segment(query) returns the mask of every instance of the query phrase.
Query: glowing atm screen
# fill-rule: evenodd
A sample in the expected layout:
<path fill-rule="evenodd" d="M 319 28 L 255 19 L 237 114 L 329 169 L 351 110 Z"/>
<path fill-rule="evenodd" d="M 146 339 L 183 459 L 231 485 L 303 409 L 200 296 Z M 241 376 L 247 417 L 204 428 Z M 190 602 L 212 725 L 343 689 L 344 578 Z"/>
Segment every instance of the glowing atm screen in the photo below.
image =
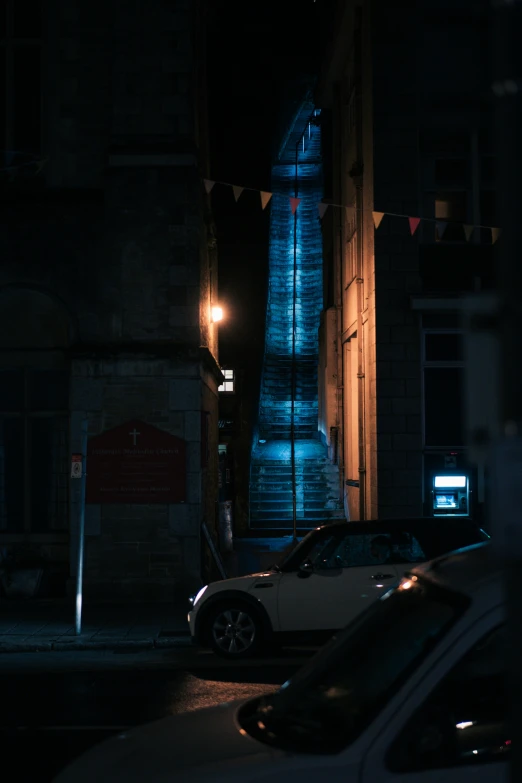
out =
<path fill-rule="evenodd" d="M 457 498 L 455 494 L 437 494 L 435 499 L 436 503 L 436 508 L 457 508 Z"/>

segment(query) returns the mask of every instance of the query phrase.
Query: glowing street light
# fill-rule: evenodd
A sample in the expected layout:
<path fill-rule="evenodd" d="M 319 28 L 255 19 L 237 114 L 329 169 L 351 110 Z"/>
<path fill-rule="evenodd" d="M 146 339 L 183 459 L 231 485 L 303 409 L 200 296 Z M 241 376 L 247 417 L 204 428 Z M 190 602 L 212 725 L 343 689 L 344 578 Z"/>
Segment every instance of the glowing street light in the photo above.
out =
<path fill-rule="evenodd" d="M 213 306 L 211 309 L 212 318 L 212 322 L 215 323 L 221 321 L 223 318 L 223 310 L 221 307 L 217 306 Z"/>

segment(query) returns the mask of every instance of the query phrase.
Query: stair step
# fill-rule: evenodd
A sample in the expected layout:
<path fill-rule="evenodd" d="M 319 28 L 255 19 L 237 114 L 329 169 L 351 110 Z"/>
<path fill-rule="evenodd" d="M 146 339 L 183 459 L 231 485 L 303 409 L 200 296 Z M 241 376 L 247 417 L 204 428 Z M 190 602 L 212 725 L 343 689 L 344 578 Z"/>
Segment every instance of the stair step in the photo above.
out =
<path fill-rule="evenodd" d="M 342 520 L 346 518 L 341 510 L 337 509 L 335 510 L 305 511 L 299 510 L 298 514 L 299 518 L 304 519 L 315 520 L 319 523 L 324 523 L 335 519 Z M 276 510 L 272 511 L 259 511 L 251 512 L 251 521 L 277 521 L 275 520 L 287 521 L 293 519 L 293 509 L 280 511 Z"/>

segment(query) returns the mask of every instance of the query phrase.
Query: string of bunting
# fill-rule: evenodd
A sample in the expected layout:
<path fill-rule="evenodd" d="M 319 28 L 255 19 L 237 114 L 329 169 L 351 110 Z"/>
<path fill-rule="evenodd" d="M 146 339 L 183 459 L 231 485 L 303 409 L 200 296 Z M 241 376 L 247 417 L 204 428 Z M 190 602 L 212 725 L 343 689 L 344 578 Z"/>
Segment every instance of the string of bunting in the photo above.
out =
<path fill-rule="evenodd" d="M 494 245 L 501 234 L 501 229 L 497 227 L 487 226 L 476 224 L 466 224 L 456 221 L 450 221 L 433 218 L 420 217 L 390 212 L 372 211 L 375 229 L 378 229 L 385 216 L 408 219 L 411 237 L 416 233 L 421 221 L 435 223 L 437 228 L 438 236 L 442 237 L 449 224 L 462 226 L 466 242 L 469 241 L 475 229 L 488 229 L 491 233 L 491 241 Z M 216 184 L 231 187 L 236 204 L 244 190 L 260 193 L 261 209 L 264 210 L 274 195 L 274 193 L 257 189 L 215 180 L 203 179 L 205 191 L 209 196 Z M 321 201 L 317 204 L 319 220 L 322 220 L 329 207 L 337 208 L 346 210 L 348 219 L 353 221 L 356 211 L 364 211 L 352 205 L 344 205 Z M 301 198 L 285 195 L 284 197 L 289 203 L 292 215 L 294 215 L 299 206 Z M 276 197 L 283 195 L 275 193 Z"/>

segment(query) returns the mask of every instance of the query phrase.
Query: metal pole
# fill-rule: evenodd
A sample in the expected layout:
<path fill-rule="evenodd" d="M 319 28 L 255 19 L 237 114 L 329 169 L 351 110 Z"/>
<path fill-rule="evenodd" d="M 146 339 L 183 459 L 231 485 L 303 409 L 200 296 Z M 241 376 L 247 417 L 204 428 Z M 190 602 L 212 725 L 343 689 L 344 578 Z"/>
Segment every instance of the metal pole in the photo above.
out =
<path fill-rule="evenodd" d="M 294 243 L 293 276 L 292 339 L 292 361 L 291 384 L 291 455 L 292 477 L 292 498 L 293 520 L 293 538 L 295 542 L 297 538 L 297 512 L 296 489 L 295 437 L 295 408 L 296 386 L 296 289 L 297 267 L 297 208 L 294 211 Z M 297 141 L 295 156 L 295 171 L 294 194 L 297 199 L 298 193 L 298 143 Z"/>
<path fill-rule="evenodd" d="M 520 578 L 522 571 L 522 505 L 518 488 L 522 466 L 522 373 L 519 366 L 522 353 L 522 235 L 520 228 L 520 216 L 522 212 L 522 156 L 519 148 L 522 135 L 522 50 L 520 43 L 522 32 L 522 3 L 505 0 L 493 1 L 494 59 L 493 90 L 496 97 L 497 194 L 502 237 L 497 248 L 496 267 L 498 271 L 499 323 L 501 370 L 501 423 L 504 435 L 502 444 L 509 458 L 492 463 L 497 480 L 494 488 L 501 498 L 507 498 L 506 513 L 498 520 L 495 515 L 499 505 L 491 509 L 493 525 L 498 527 L 503 543 L 499 550 L 504 566 L 506 596 L 507 600 L 508 666 L 506 681 L 509 685 L 511 756 L 511 782 L 522 782 L 522 667 L 519 660 L 522 647 L 522 588 Z M 498 538 L 492 528 L 493 539 Z"/>
<path fill-rule="evenodd" d="M 80 490 L 78 521 L 77 571 L 76 586 L 75 627 L 76 636 L 81 635 L 82 619 L 83 577 L 84 551 L 85 527 L 85 508 L 86 486 L 87 443 L 88 429 L 88 422 L 86 418 L 82 424 L 81 446 L 82 462 L 82 472 Z"/>

